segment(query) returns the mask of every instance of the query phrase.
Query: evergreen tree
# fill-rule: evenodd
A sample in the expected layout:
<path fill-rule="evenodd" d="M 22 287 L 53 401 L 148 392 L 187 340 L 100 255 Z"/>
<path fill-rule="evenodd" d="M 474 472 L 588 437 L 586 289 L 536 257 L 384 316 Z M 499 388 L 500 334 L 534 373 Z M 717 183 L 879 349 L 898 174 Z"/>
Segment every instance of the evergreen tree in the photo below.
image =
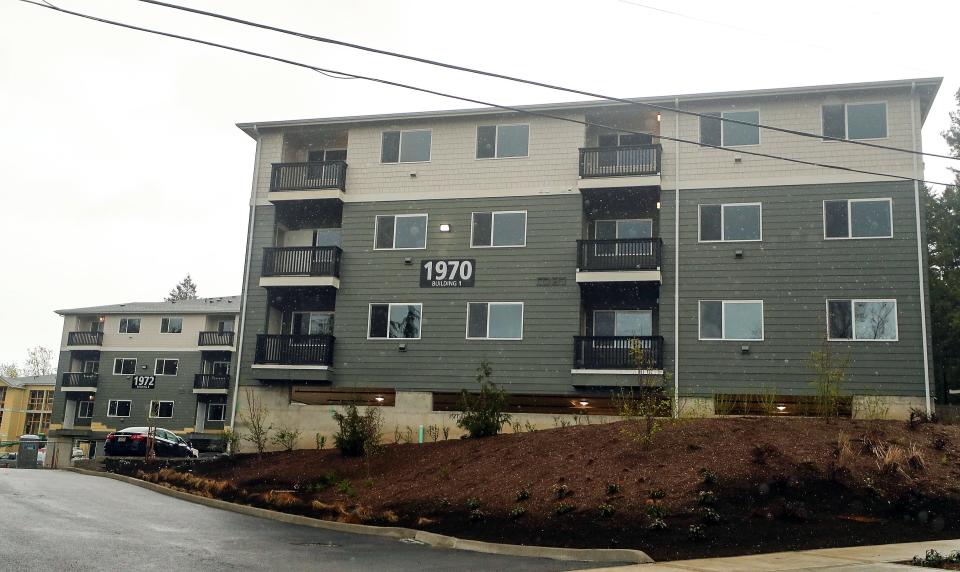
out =
<path fill-rule="evenodd" d="M 168 301 L 193 300 L 198 299 L 197 292 L 197 286 L 188 273 L 185 278 L 172 289 L 165 300 Z"/>

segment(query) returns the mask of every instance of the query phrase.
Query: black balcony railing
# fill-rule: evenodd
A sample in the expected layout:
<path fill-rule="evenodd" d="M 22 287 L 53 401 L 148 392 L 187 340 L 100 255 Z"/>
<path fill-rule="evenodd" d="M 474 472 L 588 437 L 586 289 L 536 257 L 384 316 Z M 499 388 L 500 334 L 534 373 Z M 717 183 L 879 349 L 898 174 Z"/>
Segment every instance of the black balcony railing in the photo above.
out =
<path fill-rule="evenodd" d="M 333 350 L 335 338 L 331 335 L 279 335 L 259 334 L 257 338 L 257 344 L 255 358 L 255 363 L 260 364 L 295 365 L 332 365 Z"/>
<path fill-rule="evenodd" d="M 663 336 L 575 336 L 574 341 L 574 369 L 638 369 L 638 360 L 634 348 L 642 350 L 642 357 L 640 361 L 645 369 L 663 369 Z"/>
<path fill-rule="evenodd" d="M 103 336 L 103 332 L 77 331 L 79 332 L 69 332 L 67 343 L 69 345 L 94 345 L 98 346 L 102 345 Z"/>
<path fill-rule="evenodd" d="M 229 375 L 211 374 L 195 374 L 194 385 L 194 389 L 210 389 L 225 390 L 229 388 L 230 380 Z"/>
<path fill-rule="evenodd" d="M 345 190 L 345 176 L 347 165 L 344 161 L 323 161 L 319 162 L 279 163 L 272 164 L 270 191 L 282 191 L 313 190 L 334 189 Z"/>
<path fill-rule="evenodd" d="M 61 388 L 96 388 L 98 383 L 98 373 L 73 372 L 62 373 L 62 377 Z"/>
<path fill-rule="evenodd" d="M 660 174 L 662 145 L 651 144 L 610 147 L 580 148 L 579 175 L 584 178 L 653 175 Z"/>
<path fill-rule="evenodd" d="M 608 239 L 578 240 L 577 268 L 581 271 L 612 271 L 655 270 L 660 268 L 661 262 L 662 238 L 642 238 L 640 239 Z"/>
<path fill-rule="evenodd" d="M 339 277 L 342 250 L 335 246 L 324 246 L 320 247 L 270 247 L 264 249 L 262 276 L 266 277 L 279 276 L 326 276 Z"/>
<path fill-rule="evenodd" d="M 232 346 L 234 342 L 234 332 L 230 331 L 201 331 L 199 334 L 198 346 Z"/>

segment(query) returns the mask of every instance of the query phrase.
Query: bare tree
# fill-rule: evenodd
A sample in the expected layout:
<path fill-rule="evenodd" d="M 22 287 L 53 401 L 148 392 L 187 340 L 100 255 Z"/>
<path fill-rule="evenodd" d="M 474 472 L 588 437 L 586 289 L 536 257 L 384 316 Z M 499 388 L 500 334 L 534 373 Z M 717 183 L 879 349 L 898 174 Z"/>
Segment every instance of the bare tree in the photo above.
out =
<path fill-rule="evenodd" d="M 185 278 L 172 289 L 165 300 L 168 301 L 193 300 L 198 299 L 197 290 L 197 286 L 188 272 Z"/>
<path fill-rule="evenodd" d="M 272 429 L 272 424 L 267 424 L 267 416 L 269 412 L 255 392 L 249 388 L 245 388 L 246 413 L 240 415 L 240 420 L 249 427 L 250 433 L 243 436 L 243 439 L 253 443 L 257 450 L 258 456 L 262 454 L 269 440 L 269 434 Z"/>
<path fill-rule="evenodd" d="M 5 363 L 0 363 L 0 375 L 10 378 L 14 378 L 19 377 L 20 372 L 19 367 L 15 362 L 7 362 Z"/>
<path fill-rule="evenodd" d="M 55 369 L 53 365 L 53 352 L 48 348 L 41 346 L 37 346 L 28 350 L 28 356 L 24 365 L 23 374 L 27 376 L 32 376 L 49 375 L 55 373 Z"/>

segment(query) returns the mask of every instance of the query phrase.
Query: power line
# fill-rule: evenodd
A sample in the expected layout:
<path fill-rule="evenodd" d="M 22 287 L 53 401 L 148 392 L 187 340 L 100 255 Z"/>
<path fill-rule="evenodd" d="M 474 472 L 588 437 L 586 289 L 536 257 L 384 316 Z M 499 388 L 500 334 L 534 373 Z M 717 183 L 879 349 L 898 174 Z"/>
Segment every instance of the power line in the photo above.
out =
<path fill-rule="evenodd" d="M 434 95 L 518 113 L 626 133 L 641 135 L 648 135 L 654 138 L 717 149 L 742 155 L 748 155 L 786 161 L 798 164 L 909 181 L 915 181 L 938 185 L 947 185 L 946 183 L 924 180 L 906 176 L 870 171 L 835 165 L 821 163 L 742 149 L 735 149 L 662 135 L 655 135 L 557 115 L 465 97 L 375 77 L 349 73 L 316 66 L 280 57 L 200 39 L 119 22 L 40 3 L 33 0 L 18 0 L 25 3 L 81 18 L 119 27 L 218 48 L 264 59 L 280 62 L 325 74 L 335 74 L 346 78 L 359 79 Z"/>
<path fill-rule="evenodd" d="M 878 144 L 869 142 L 819 134 L 722 117 L 645 102 L 605 95 L 507 75 L 381 49 L 321 36 L 317 36 L 212 12 L 156 0 L 138 0 L 141 2 L 196 14 L 315 41 L 412 61 L 459 71 L 560 91 L 631 105 L 636 105 L 667 112 L 671 112 L 759 128 L 805 137 L 846 143 L 885 150 L 928 156 L 943 159 L 960 160 L 956 157 Z M 656 9 L 673 14 L 677 13 Z M 650 6 L 640 5 L 646 9 Z"/>

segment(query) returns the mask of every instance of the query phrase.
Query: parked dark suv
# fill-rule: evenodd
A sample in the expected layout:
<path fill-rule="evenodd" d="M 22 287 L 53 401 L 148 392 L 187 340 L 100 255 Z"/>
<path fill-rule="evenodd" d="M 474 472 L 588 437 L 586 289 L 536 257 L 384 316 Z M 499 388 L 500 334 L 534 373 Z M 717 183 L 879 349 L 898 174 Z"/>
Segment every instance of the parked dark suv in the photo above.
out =
<path fill-rule="evenodd" d="M 149 427 L 129 427 L 107 435 L 104 447 L 104 451 L 107 456 L 142 456 L 146 454 L 147 439 Z M 184 440 L 168 430 L 156 427 L 155 432 L 156 437 L 155 454 L 159 457 L 196 457 L 196 451 Z"/>

